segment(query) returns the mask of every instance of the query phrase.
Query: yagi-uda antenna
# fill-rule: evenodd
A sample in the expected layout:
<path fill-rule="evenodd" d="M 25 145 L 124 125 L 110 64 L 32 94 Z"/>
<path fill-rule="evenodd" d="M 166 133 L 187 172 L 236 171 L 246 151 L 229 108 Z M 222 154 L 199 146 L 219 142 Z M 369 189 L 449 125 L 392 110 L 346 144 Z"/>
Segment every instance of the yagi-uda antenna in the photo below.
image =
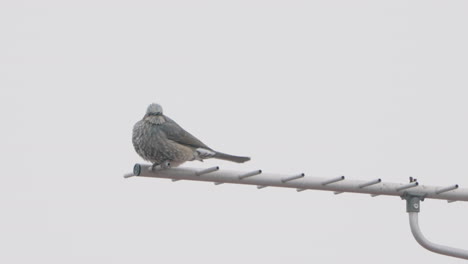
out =
<path fill-rule="evenodd" d="M 154 170 L 151 169 L 152 165 L 135 164 L 133 172 L 125 175 L 124 178 L 136 176 L 172 179 L 172 181 L 187 180 L 212 182 L 216 185 L 227 183 L 236 184 L 256 185 L 259 190 L 268 187 L 295 188 L 298 192 L 309 190 L 316 190 L 331 191 L 336 194 L 347 193 L 345 192 L 368 194 L 374 197 L 383 195 L 392 196 L 398 196 L 407 201 L 406 202 L 411 231 L 417 242 L 423 247 L 436 253 L 468 260 L 468 251 L 437 244 L 431 242 L 424 237 L 419 227 L 418 218 L 418 214 L 420 210 L 420 201 L 427 199 L 433 199 L 446 200 L 447 202 L 464 201 L 468 201 L 468 189 L 461 189 L 457 184 L 444 187 L 419 185 L 418 181 L 413 181 L 409 183 L 396 183 L 384 182 L 380 179 L 368 180 L 353 180 L 347 179 L 343 176 L 332 178 L 306 177 L 304 173 L 292 175 L 288 175 L 273 173 L 266 173 L 260 170 L 245 172 L 222 170 L 217 166 L 203 169 L 186 168 L 182 167 Z"/>

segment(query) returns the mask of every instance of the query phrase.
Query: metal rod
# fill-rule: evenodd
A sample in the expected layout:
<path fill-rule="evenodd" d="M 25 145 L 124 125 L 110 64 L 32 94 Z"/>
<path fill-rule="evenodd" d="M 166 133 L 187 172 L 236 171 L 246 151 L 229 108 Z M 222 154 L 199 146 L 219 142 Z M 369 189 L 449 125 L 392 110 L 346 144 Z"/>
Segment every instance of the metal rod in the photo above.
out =
<path fill-rule="evenodd" d="M 409 219 L 411 231 L 413 235 L 416 240 L 420 245 L 428 250 L 436 253 L 454 257 L 458 258 L 467 259 L 468 261 L 468 251 L 456 248 L 454 248 L 442 245 L 436 244 L 426 239 L 423 235 L 419 227 L 418 218 L 418 212 L 409 212 Z"/>
<path fill-rule="evenodd" d="M 129 178 L 135 176 L 133 173 L 127 173 L 126 175 L 125 173 L 123 177 L 125 178 Z"/>
<path fill-rule="evenodd" d="M 257 186 L 257 189 L 262 189 L 268 187 L 265 185 L 261 185 Z"/>
<path fill-rule="evenodd" d="M 308 189 L 299 188 L 295 190 L 298 192 L 301 192 L 306 190 Z"/>
<path fill-rule="evenodd" d="M 418 195 L 423 196 L 427 199 L 432 199 L 460 201 L 468 201 L 468 188 L 459 188 L 455 190 L 435 194 L 447 186 L 428 186 L 418 185 L 417 187 L 415 182 L 410 184 L 411 190 L 407 187 L 408 182 L 402 183 L 381 182 L 380 184 L 368 185 L 370 181 L 347 179 L 336 184 L 329 184 L 344 178 L 342 177 L 332 179 L 320 177 L 304 177 L 300 180 L 296 180 L 290 181 L 285 184 L 281 180 L 292 176 L 285 174 L 263 172 L 258 176 L 249 178 L 239 179 L 239 176 L 247 175 L 247 173 L 252 174 L 252 171 L 243 172 L 241 171 L 219 170 L 204 174 L 201 178 L 195 174 L 200 172 L 200 168 L 178 167 L 173 167 L 168 169 L 151 171 L 147 169 L 152 165 L 140 164 L 136 164 L 134 168 L 133 175 L 147 177 L 173 179 L 195 181 L 220 182 L 225 183 L 286 188 L 293 188 L 299 191 L 306 190 L 317 190 L 337 192 L 358 193 L 369 194 L 373 196 L 381 195 L 401 197 L 403 188 L 408 188 L 405 191 L 413 195 Z M 359 186 L 366 186 L 361 188 Z"/>
<path fill-rule="evenodd" d="M 306 174 L 302 173 L 301 174 L 285 178 L 281 179 L 281 182 L 286 183 L 286 182 L 298 179 L 304 177 L 305 175 Z"/>
<path fill-rule="evenodd" d="M 380 177 L 379 179 L 373 180 L 365 183 L 358 186 L 359 188 L 363 188 L 373 185 L 377 184 L 381 182 L 381 181 Z"/>
<path fill-rule="evenodd" d="M 337 195 L 343 193 L 342 191 L 335 191 L 334 194 Z"/>
<path fill-rule="evenodd" d="M 344 180 L 345 178 L 345 176 L 342 176 L 328 180 L 324 182 L 322 182 L 322 184 L 323 186 L 333 183 Z"/>
<path fill-rule="evenodd" d="M 396 189 L 397 192 L 407 189 L 415 187 L 419 185 L 419 183 L 417 182 L 412 182 L 408 184 L 406 184 L 397 188 Z"/>
<path fill-rule="evenodd" d="M 456 185 L 446 187 L 436 191 L 436 194 L 440 194 L 446 192 L 456 189 L 459 187 L 457 183 Z"/>
<path fill-rule="evenodd" d="M 242 180 L 243 179 L 257 175 L 261 174 L 262 172 L 262 170 L 255 170 L 257 171 L 253 171 L 245 174 L 240 175 L 238 178 Z"/>
<path fill-rule="evenodd" d="M 219 167 L 217 166 L 215 167 L 208 168 L 197 172 L 196 171 L 196 175 L 199 176 L 213 172 L 219 170 Z"/>
<path fill-rule="evenodd" d="M 172 179 L 173 182 L 180 181 L 182 179 Z"/>
<path fill-rule="evenodd" d="M 372 194 L 369 196 L 374 197 L 380 196 L 380 194 Z"/>
<path fill-rule="evenodd" d="M 214 182 L 215 185 L 219 185 L 223 184 L 223 182 Z"/>

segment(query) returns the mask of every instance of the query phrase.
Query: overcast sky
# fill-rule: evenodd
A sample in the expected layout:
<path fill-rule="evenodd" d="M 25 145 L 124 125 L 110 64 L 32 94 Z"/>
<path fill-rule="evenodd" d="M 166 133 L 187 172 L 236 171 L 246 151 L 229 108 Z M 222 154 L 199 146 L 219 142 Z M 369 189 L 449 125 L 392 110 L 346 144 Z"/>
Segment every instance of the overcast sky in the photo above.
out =
<path fill-rule="evenodd" d="M 378 178 L 391 182 L 407 182 L 409 176 L 417 177 L 421 184 L 448 186 L 456 183 L 468 187 L 468 125 L 467 121 L 468 21 L 466 1 L 240 1 L 115 1 L 95 0 L 65 1 L 1 0 L 0 7 L 0 116 L 2 121 L 0 152 L 3 168 L 0 186 L 0 263 L 142 263 L 278 263 L 308 264 L 313 263 L 466 263 L 426 251 L 416 243 L 410 232 L 404 202 L 398 198 L 310 191 L 298 193 L 291 189 L 269 188 L 258 190 L 254 186 L 226 185 L 144 178 L 123 179 L 121 175 L 131 171 L 134 163 L 143 162 L 133 149 L 131 135 L 133 124 L 141 119 L 148 104 L 156 101 L 164 107 L 165 113 L 212 148 L 223 152 L 253 157 L 250 162 L 242 165 L 221 161 L 191 162 L 183 166 L 206 167 L 218 165 L 222 168 L 246 171 L 257 169 L 280 173 L 306 173 L 308 177 L 335 177 L 340 175 L 363 180 Z M 423 203 L 420 220 L 423 233 L 434 242 L 463 248 L 468 246 L 468 204 L 429 200 Z"/>

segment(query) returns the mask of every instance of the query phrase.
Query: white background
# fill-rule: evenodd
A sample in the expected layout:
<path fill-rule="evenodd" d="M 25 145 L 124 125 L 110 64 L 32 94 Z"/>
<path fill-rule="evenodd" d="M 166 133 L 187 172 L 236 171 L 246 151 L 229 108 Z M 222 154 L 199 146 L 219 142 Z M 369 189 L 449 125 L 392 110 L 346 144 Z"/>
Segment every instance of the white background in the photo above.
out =
<path fill-rule="evenodd" d="M 218 165 L 223 168 L 247 171 L 254 169 L 282 173 L 305 172 L 308 176 L 335 177 L 341 175 L 354 179 L 381 179 L 392 182 L 405 182 L 413 175 L 423 184 L 468 186 L 467 72 L 468 68 L 467 1 L 145 1 L 61 1 L 3 0 L 0 4 L 0 158 L 2 166 L 0 189 L 0 263 L 398 263 L 465 263 L 460 260 L 437 255 L 423 249 L 414 240 L 410 232 L 404 202 L 397 198 L 309 191 L 298 193 L 289 189 L 270 188 L 259 190 L 251 186 L 221 185 L 142 178 L 123 179 L 121 175 L 132 170 L 133 164 L 142 161 L 132 148 L 131 133 L 133 124 L 142 117 L 148 104 L 154 101 L 162 104 L 166 114 L 214 149 L 233 154 L 252 156 L 252 161 L 242 166 L 222 161 L 191 162 L 184 166 L 208 167 Z M 430 200 L 422 203 L 421 228 L 431 241 L 463 248 L 468 248 L 468 204 Z"/>

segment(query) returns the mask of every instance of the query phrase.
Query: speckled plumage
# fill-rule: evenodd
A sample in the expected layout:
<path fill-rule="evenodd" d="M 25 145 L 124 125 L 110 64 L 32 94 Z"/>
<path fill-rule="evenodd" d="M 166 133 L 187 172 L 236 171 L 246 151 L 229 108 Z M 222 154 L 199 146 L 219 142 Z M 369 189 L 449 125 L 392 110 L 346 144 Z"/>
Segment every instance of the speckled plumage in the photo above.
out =
<path fill-rule="evenodd" d="M 177 166 L 186 161 L 199 160 L 206 158 L 216 158 L 240 163 L 250 160 L 250 158 L 234 156 L 215 151 L 210 148 L 202 142 L 186 131 L 171 119 L 163 114 L 162 107 L 157 104 L 151 104 L 148 108 L 146 113 L 142 120 L 138 121 L 134 126 L 132 139 L 135 150 L 142 158 L 155 164 L 161 164 L 165 162 L 170 162 L 172 166 Z"/>

